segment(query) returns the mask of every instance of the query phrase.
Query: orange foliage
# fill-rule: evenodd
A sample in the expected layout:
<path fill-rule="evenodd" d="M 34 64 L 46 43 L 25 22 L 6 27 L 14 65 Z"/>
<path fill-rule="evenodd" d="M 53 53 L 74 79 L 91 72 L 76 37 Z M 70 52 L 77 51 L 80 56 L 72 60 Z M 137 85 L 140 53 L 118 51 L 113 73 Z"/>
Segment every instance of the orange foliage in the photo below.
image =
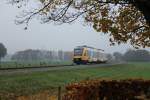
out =
<path fill-rule="evenodd" d="M 150 100 L 150 80 L 142 80 L 139 79 L 135 80 L 119 80 L 121 81 L 113 80 L 95 80 L 87 81 L 79 83 L 75 83 L 67 86 L 66 89 L 67 89 L 67 93 L 64 95 L 63 100 L 136 100 L 144 100 L 149 98 Z"/>

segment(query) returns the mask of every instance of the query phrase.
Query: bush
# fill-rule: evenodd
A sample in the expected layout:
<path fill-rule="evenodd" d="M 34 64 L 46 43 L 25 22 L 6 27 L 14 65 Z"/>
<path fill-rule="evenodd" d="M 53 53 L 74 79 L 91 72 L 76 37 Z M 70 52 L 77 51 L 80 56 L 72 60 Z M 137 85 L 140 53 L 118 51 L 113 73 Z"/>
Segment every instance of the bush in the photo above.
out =
<path fill-rule="evenodd" d="M 67 86 L 66 87 L 67 93 L 64 95 L 63 100 L 144 100 L 150 96 L 150 80 L 144 80 L 138 79 L 134 80 L 128 79 L 130 80 L 97 80 L 85 81 L 78 83 L 71 84 Z"/>

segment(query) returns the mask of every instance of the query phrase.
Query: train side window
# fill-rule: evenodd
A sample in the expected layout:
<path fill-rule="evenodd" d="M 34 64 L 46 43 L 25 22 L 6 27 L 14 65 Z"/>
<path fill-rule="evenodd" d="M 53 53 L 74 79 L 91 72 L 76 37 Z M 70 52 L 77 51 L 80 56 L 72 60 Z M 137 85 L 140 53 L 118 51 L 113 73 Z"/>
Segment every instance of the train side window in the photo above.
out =
<path fill-rule="evenodd" d="M 92 51 L 88 50 L 88 56 L 91 56 L 91 52 Z"/>

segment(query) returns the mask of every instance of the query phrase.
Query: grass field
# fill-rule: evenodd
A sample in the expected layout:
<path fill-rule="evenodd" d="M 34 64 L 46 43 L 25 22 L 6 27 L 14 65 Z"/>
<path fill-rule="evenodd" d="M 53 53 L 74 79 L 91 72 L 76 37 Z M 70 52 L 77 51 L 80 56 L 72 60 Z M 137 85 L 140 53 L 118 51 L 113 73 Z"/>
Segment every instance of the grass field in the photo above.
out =
<path fill-rule="evenodd" d="M 25 67 L 29 67 L 42 66 L 40 67 L 45 66 L 60 65 L 68 65 L 72 64 L 72 61 L 48 61 L 44 60 L 46 61 L 14 61 L 6 62 L 2 62 L 0 68 L 18 68 Z"/>
<path fill-rule="evenodd" d="M 87 79 L 93 79 L 97 78 L 108 79 L 126 79 L 135 78 L 150 79 L 150 63 L 129 63 L 127 64 L 122 64 L 109 66 L 92 68 L 87 68 L 69 69 L 59 70 L 43 72 L 36 72 L 25 74 L 21 74 L 5 75 L 1 75 L 0 78 L 0 93 L 13 93 L 17 95 L 26 95 L 38 92 L 44 90 L 51 90 L 55 91 L 59 85 L 63 87 L 69 83 Z M 89 66 L 93 66 L 91 65 L 86 65 Z"/>

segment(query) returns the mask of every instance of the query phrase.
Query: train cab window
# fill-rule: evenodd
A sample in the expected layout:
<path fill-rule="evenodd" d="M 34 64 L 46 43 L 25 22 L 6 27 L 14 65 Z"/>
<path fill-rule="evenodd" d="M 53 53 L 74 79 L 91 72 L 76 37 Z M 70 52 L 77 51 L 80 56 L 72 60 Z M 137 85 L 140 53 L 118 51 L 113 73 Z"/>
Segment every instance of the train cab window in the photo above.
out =
<path fill-rule="evenodd" d="M 78 48 L 74 49 L 74 56 L 81 56 L 83 52 L 83 48 Z"/>

